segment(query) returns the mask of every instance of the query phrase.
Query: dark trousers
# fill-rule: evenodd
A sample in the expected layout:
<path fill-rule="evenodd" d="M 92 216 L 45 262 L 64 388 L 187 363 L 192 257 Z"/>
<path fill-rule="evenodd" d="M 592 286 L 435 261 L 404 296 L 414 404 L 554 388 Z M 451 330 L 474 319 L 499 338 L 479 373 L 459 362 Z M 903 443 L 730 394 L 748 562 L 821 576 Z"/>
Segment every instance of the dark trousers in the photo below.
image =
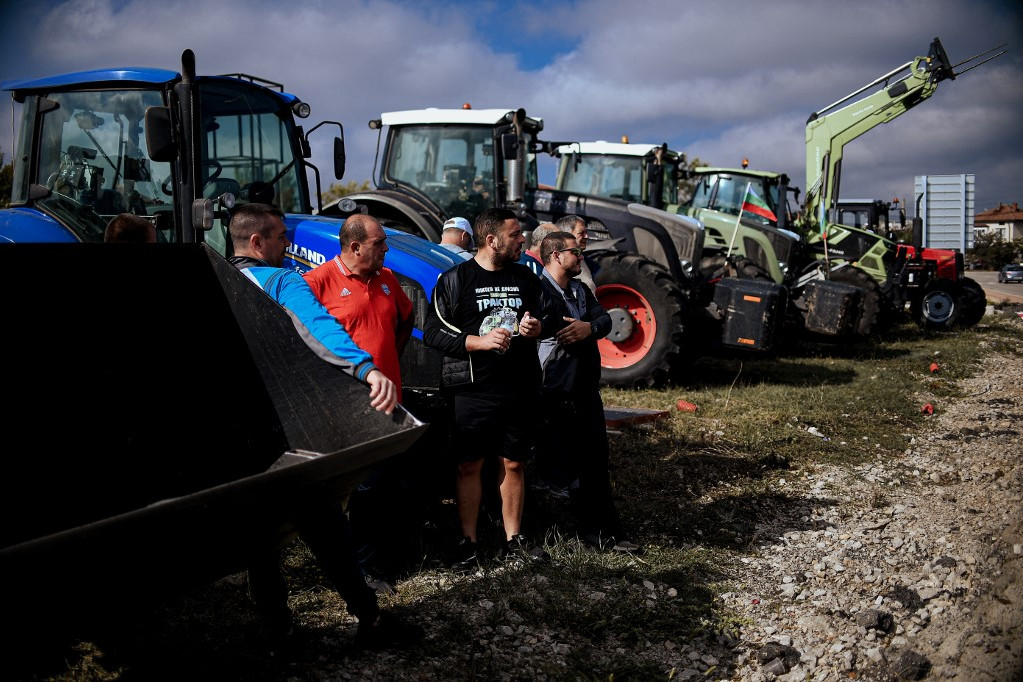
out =
<path fill-rule="evenodd" d="M 541 412 L 544 416 L 541 434 L 537 448 L 538 465 L 542 471 L 554 472 L 559 477 L 578 480 L 578 489 L 570 490 L 572 507 L 580 532 L 622 537 L 623 527 L 612 497 L 609 470 L 609 448 L 602 400 L 598 390 L 572 393 L 545 393 L 541 399 Z"/>
<path fill-rule="evenodd" d="M 361 621 L 372 622 L 380 613 L 375 592 L 366 583 L 357 558 L 347 517 L 339 505 L 332 505 L 306 514 L 297 524 L 300 537 L 317 559 L 323 573 L 346 603 L 348 612 Z M 287 612 L 288 585 L 281 568 L 281 551 L 273 550 L 266 553 L 250 565 L 248 573 L 250 594 L 260 611 L 271 618 Z"/>

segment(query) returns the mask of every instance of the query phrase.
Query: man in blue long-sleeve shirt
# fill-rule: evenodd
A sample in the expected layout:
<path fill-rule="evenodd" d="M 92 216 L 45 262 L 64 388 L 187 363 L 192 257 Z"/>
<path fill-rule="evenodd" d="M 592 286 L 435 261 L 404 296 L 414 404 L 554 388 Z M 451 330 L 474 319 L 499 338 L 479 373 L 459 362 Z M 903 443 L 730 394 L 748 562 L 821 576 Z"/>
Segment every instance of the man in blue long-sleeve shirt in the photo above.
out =
<path fill-rule="evenodd" d="M 371 406 L 390 415 L 397 403 L 397 387 L 373 364 L 370 354 L 358 347 L 344 328 L 317 299 L 301 274 L 281 268 L 288 241 L 282 212 L 272 205 L 252 203 L 238 206 L 233 213 L 229 227 L 234 253 L 229 261 L 289 312 L 305 342 L 324 359 L 369 385 Z M 338 505 L 326 505 L 296 521 L 300 536 L 313 552 L 324 571 L 346 603 L 349 612 L 358 619 L 357 641 L 370 649 L 405 642 L 418 635 L 414 628 L 379 608 L 375 592 L 366 583 L 353 546 L 348 518 Z M 292 613 L 287 604 L 288 587 L 280 568 L 280 556 L 274 550 L 249 566 L 249 581 L 252 598 L 268 620 L 275 635 L 288 635 L 292 629 Z"/>
<path fill-rule="evenodd" d="M 232 217 L 230 229 L 234 253 L 228 260 L 290 313 L 304 339 L 308 344 L 310 336 L 321 344 L 330 354 L 325 356 L 323 350 L 311 344 L 325 360 L 341 366 L 344 371 L 371 386 L 370 398 L 372 407 L 390 414 L 397 403 L 397 391 L 395 385 L 374 365 L 370 354 L 359 347 L 340 323 L 318 300 L 300 273 L 282 268 L 284 253 L 290 243 L 287 238 L 282 212 L 274 206 L 252 203 L 238 206 Z"/>

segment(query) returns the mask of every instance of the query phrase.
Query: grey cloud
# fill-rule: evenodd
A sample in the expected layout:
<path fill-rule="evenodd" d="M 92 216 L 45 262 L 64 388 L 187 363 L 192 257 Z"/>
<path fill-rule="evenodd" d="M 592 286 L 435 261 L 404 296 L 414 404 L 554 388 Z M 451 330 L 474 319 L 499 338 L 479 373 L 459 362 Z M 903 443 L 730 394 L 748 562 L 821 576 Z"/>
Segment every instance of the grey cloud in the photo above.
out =
<path fill-rule="evenodd" d="M 0 29 L 0 78 L 6 79 L 112 66 L 155 66 L 177 70 L 182 49 L 194 49 L 201 73 L 245 72 L 277 81 L 312 105 L 314 120 L 340 120 L 345 126 L 349 160 L 346 181 L 369 179 L 378 136 L 365 125 L 383 111 L 432 107 L 521 107 L 545 119 L 547 139 L 616 140 L 626 133 L 634 141 L 662 142 L 714 165 L 736 165 L 745 156 L 758 168 L 786 171 L 797 185 L 804 185 L 804 125 L 809 114 L 924 52 L 935 35 L 940 37 L 953 63 L 1000 42 L 1020 39 L 1020 11 L 998 0 L 875 0 L 817 3 L 811 12 L 805 2 L 740 0 L 710 5 L 663 0 L 628 3 L 612 0 L 553 3 L 476 3 L 470 9 L 458 2 L 242 2 L 72 0 L 50 4 L 39 24 L 28 8 L 8 8 Z M 847 147 L 842 191 L 860 196 L 911 193 L 914 175 L 976 173 L 978 209 L 1020 199 L 1021 158 L 1017 151 L 1023 117 L 1023 44 L 1009 44 L 1009 54 L 939 88 L 934 97 L 906 115 L 855 140 Z M 9 154 L 13 144 L 10 100 L 0 102 L 0 149 Z M 552 61 L 528 70 L 517 65 L 547 48 Z M 313 162 L 326 169 L 327 145 L 315 145 Z"/>

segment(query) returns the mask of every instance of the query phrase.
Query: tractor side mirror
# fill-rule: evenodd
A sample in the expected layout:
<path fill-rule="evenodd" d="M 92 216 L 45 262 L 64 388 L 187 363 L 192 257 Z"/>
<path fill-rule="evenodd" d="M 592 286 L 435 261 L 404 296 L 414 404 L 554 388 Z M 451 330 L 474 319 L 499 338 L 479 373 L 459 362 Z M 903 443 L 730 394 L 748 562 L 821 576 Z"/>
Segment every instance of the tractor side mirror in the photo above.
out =
<path fill-rule="evenodd" d="M 505 159 L 513 159 L 518 157 L 519 147 L 519 138 L 512 132 L 501 135 L 501 143 L 502 153 Z"/>
<path fill-rule="evenodd" d="M 177 158 L 177 152 L 174 142 L 173 128 L 170 107 L 147 107 L 145 114 L 145 135 L 148 154 L 151 160 L 158 162 L 171 162 Z"/>
<path fill-rule="evenodd" d="M 335 137 L 333 143 L 333 156 L 334 174 L 337 179 L 342 179 L 344 175 L 346 167 L 346 155 L 344 142 L 341 137 Z"/>

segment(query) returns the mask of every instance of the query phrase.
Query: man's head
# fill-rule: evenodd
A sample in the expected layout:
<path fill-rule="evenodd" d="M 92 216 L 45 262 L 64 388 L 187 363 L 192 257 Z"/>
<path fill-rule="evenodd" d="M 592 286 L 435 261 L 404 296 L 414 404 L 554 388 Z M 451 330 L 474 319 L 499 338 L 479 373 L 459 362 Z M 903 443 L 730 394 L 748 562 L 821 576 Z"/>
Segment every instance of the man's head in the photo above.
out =
<path fill-rule="evenodd" d="M 487 257 L 496 267 L 504 267 L 518 261 L 525 240 L 517 217 L 511 210 L 503 208 L 489 208 L 480 213 L 475 220 L 474 231 L 479 253 Z"/>
<path fill-rule="evenodd" d="M 105 229 L 103 242 L 138 243 L 155 243 L 157 239 L 154 223 L 147 219 L 131 213 L 121 213 L 110 220 Z"/>
<path fill-rule="evenodd" d="M 283 220 L 284 213 L 274 205 L 255 203 L 248 203 L 236 206 L 232 214 L 229 229 L 235 255 L 254 257 L 264 261 L 275 267 L 281 267 L 286 249 L 290 245 Z"/>
<path fill-rule="evenodd" d="M 367 276 L 383 267 L 385 255 L 388 250 L 385 232 L 379 221 L 371 216 L 363 214 L 355 214 L 345 220 L 340 230 L 339 237 L 343 262 L 355 273 L 363 277 Z"/>
<path fill-rule="evenodd" d="M 469 221 L 461 217 L 454 217 L 447 220 L 443 226 L 442 239 L 442 243 L 447 243 L 454 244 L 464 249 L 469 250 L 473 249 L 475 244 L 474 240 L 473 231 Z"/>
<path fill-rule="evenodd" d="M 545 222 L 538 225 L 531 233 L 529 249 L 528 250 L 539 258 L 540 254 L 541 243 L 545 237 L 554 232 L 559 231 L 559 228 L 553 223 Z"/>
<path fill-rule="evenodd" d="M 556 231 L 544 238 L 541 244 L 540 251 L 544 267 L 558 280 L 563 274 L 570 278 L 579 275 L 582 270 L 582 253 L 576 239 L 570 232 Z"/>
<path fill-rule="evenodd" d="M 556 225 L 563 231 L 572 233 L 575 237 L 579 247 L 585 249 L 588 242 L 588 233 L 585 219 L 577 215 L 569 214 L 556 221 Z"/>

